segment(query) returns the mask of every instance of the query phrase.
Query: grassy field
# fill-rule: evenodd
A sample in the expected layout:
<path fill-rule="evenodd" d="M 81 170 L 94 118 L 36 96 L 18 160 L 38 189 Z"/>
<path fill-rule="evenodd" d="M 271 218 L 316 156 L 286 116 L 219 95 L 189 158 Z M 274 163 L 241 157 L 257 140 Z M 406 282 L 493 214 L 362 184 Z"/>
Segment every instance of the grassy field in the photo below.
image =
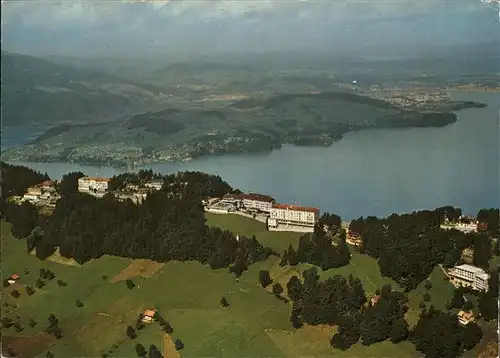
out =
<path fill-rule="evenodd" d="M 281 253 L 291 245 L 295 248 L 298 244 L 299 238 L 304 233 L 284 232 L 275 232 L 267 231 L 265 224 L 256 220 L 233 214 L 222 214 L 206 213 L 207 224 L 211 226 L 216 226 L 227 229 L 236 234 L 243 236 L 250 236 L 255 235 L 258 240 L 264 245 L 269 247 Z"/>
<path fill-rule="evenodd" d="M 172 340 L 181 339 L 186 347 L 181 352 L 181 356 L 190 357 L 211 356 L 216 357 L 233 357 L 237 356 L 258 357 L 266 356 L 285 357 L 307 356 L 372 357 L 377 351 L 386 356 L 410 357 L 415 355 L 412 345 L 407 343 L 395 345 L 385 342 L 366 347 L 359 344 L 344 353 L 329 348 L 329 340 L 336 327 L 305 327 L 299 330 L 292 329 L 289 319 L 292 306 L 279 300 L 260 287 L 257 279 L 259 269 L 274 270 L 279 260 L 272 258 L 252 266 L 238 281 L 225 269 L 214 270 L 195 262 L 170 262 L 162 266 L 152 265 L 155 270 L 143 270 L 145 262 L 138 264 L 131 260 L 106 256 L 80 266 L 56 257 L 50 260 L 40 261 L 33 255 L 26 252 L 25 242 L 11 237 L 8 225 L 4 224 L 2 234 L 4 275 L 17 272 L 22 276 L 18 286 L 35 283 L 40 268 L 49 268 L 57 276 L 32 296 L 28 296 L 21 287 L 21 298 L 15 299 L 9 294 L 13 287 L 3 291 L 3 302 L 19 305 L 18 309 L 8 316 L 22 323 L 24 331 L 17 334 L 13 328 L 3 329 L 4 342 L 24 352 L 26 357 L 45 357 L 48 349 L 57 357 L 91 356 L 98 357 L 107 352 L 109 357 L 136 357 L 135 345 L 140 342 L 147 350 L 152 343 L 162 350 L 164 337 L 158 324 L 154 322 L 138 332 L 138 337 L 132 341 L 124 336 L 127 324 L 133 325 L 138 314 L 147 308 L 156 308 L 173 326 Z M 59 326 L 64 330 L 64 337 L 58 340 L 44 333 L 49 313 L 53 313 L 59 318 Z M 111 282 L 120 272 L 125 272 L 137 285 L 130 291 L 123 282 Z M 219 301 L 223 295 L 231 305 L 227 308 L 222 308 Z M 33 329 L 27 325 L 31 317 L 38 322 Z M 78 309 L 75 304 L 76 298 L 84 302 L 84 307 Z M 69 284 L 65 287 L 57 285 L 58 278 Z M 138 267 L 135 277 L 131 267 Z M 334 273 L 326 271 L 321 277 Z M 26 269 L 30 270 L 29 274 L 24 273 Z"/>

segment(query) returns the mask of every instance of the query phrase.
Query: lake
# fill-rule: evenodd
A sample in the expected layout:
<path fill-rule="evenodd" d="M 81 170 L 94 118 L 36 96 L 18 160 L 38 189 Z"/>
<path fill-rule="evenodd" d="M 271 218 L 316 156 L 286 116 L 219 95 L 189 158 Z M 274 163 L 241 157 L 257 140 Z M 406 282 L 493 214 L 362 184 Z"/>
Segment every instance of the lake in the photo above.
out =
<path fill-rule="evenodd" d="M 273 196 L 280 202 L 312 206 L 341 215 L 344 220 L 370 215 L 381 216 L 449 205 L 461 207 L 465 213 L 474 214 L 482 207 L 499 207 L 500 190 L 499 167 L 500 107 L 500 93 L 456 93 L 454 99 L 476 101 L 489 104 L 487 108 L 465 110 L 458 112 L 458 122 L 442 128 L 418 128 L 366 130 L 348 134 L 329 148 L 307 148 L 288 145 L 269 154 L 252 155 L 242 154 L 201 158 L 187 162 L 158 164 L 150 166 L 155 172 L 168 173 L 187 170 L 196 170 L 219 175 L 233 186 L 247 192 L 257 192 Z M 116 168 L 84 166 L 64 163 L 20 163 L 49 174 L 53 178 L 59 179 L 65 172 L 81 171 L 89 175 L 110 176 L 122 172 Z"/>

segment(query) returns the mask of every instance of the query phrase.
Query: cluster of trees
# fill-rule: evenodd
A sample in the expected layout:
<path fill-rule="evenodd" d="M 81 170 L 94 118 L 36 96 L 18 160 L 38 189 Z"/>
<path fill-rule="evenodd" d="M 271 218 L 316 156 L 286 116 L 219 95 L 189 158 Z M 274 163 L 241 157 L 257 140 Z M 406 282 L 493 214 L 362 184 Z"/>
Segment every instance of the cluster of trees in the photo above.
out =
<path fill-rule="evenodd" d="M 106 254 L 125 257 L 150 259 L 161 262 L 172 260 L 196 260 L 215 268 L 227 267 L 233 263 L 238 268 L 265 259 L 272 254 L 272 250 L 265 248 L 254 238 L 241 237 L 238 242 L 231 232 L 206 226 L 199 196 L 186 189 L 182 197 L 171 197 L 163 191 L 154 192 L 150 194 L 142 205 L 138 206 L 130 202 L 121 203 L 109 198 L 99 199 L 79 193 L 62 197 L 58 202 L 52 216 L 39 222 L 44 234 L 35 241 L 37 258 L 44 259 L 53 254 L 58 246 L 61 256 L 74 258 L 79 264 Z"/>
<path fill-rule="evenodd" d="M 473 322 L 465 327 L 459 325 L 456 314 L 450 314 L 435 310 L 433 306 L 428 310 L 422 309 L 418 324 L 411 331 L 404 317 L 408 309 L 407 305 L 408 299 L 404 293 L 392 290 L 391 286 L 387 285 L 376 291 L 375 296 L 368 302 L 360 280 L 351 276 L 347 279 L 341 276 L 334 276 L 324 281 L 319 280 L 318 271 L 314 267 L 303 272 L 302 277 L 292 276 L 287 284 L 288 297 L 293 301 L 291 319 L 292 327 L 299 328 L 306 323 L 310 325 L 326 324 L 339 326 L 337 333 L 332 337 L 330 343 L 333 348 L 346 350 L 359 341 L 366 346 L 379 342 L 389 340 L 394 344 L 408 339 L 427 357 L 458 357 L 463 351 L 472 349 L 482 338 L 482 329 Z M 271 284 L 268 275 L 263 270 L 259 275 L 262 286 Z"/>
<path fill-rule="evenodd" d="M 149 347 L 149 351 L 146 350 L 144 346 L 143 346 L 139 343 L 137 343 L 135 347 L 136 354 L 140 357 L 158 358 L 163 358 L 163 356 L 161 352 L 154 344 Z"/>
<path fill-rule="evenodd" d="M 477 324 L 472 322 L 463 327 L 458 324 L 456 314 L 448 313 L 438 310 L 432 306 L 427 310 L 422 310 L 419 321 L 409 334 L 410 341 L 414 344 L 416 349 L 421 352 L 427 357 L 457 357 L 461 355 L 463 351 L 472 349 L 481 339 L 483 334 L 481 329 Z"/>
<path fill-rule="evenodd" d="M 488 209 L 482 209 L 478 211 L 477 215 L 477 219 L 481 222 L 486 223 L 488 227 L 487 232 L 493 237 L 499 237 L 500 233 L 500 209 L 495 209 L 492 208 Z"/>
<path fill-rule="evenodd" d="M 2 201 L 11 196 L 21 196 L 25 194 L 28 187 L 36 185 L 45 180 L 49 180 L 50 179 L 46 172 L 45 175 L 26 167 L 8 164 L 2 161 L 1 164 L 1 197 Z"/>
<path fill-rule="evenodd" d="M 345 236 L 343 236 L 338 244 L 333 244 L 332 239 L 327 236 L 321 224 L 317 224 L 313 234 L 305 234 L 300 237 L 297 251 L 291 246 L 284 252 L 281 263 L 282 267 L 287 264 L 294 266 L 300 263 L 309 263 L 318 266 L 324 270 L 345 266 L 349 263 L 351 256 L 349 249 L 345 240 Z"/>
<path fill-rule="evenodd" d="M 338 333 L 333 336 L 330 343 L 332 347 L 344 350 L 350 347 L 361 339 L 362 344 L 368 346 L 374 343 L 383 341 L 390 339 L 392 343 L 397 343 L 407 339 L 409 330 L 404 315 L 408 309 L 406 305 L 407 299 L 405 295 L 401 292 L 393 291 L 389 284 L 376 292 L 376 301 L 370 302 L 367 307 L 362 306 L 361 310 L 349 313 L 340 317 L 339 328 Z"/>
<path fill-rule="evenodd" d="M 490 277 L 488 282 L 489 286 L 489 291 L 485 293 L 483 292 L 479 293 L 478 306 L 479 310 L 481 314 L 481 318 L 487 321 L 498 319 L 498 303 L 499 283 L 500 273 L 498 267 L 490 273 Z"/>
<path fill-rule="evenodd" d="M 486 233 L 473 233 L 467 234 L 454 230 L 442 230 L 439 226 L 444 219 L 445 215 L 452 221 L 461 215 L 461 210 L 451 207 L 443 207 L 432 211 L 426 210 L 403 215 L 393 214 L 387 218 L 381 219 L 374 217 L 361 218 L 351 221 L 349 229 L 361 235 L 363 244 L 362 251 L 378 260 L 382 275 L 393 278 L 408 291 L 415 288 L 421 281 L 429 276 L 436 264 L 441 263 L 447 267 L 451 267 L 459 262 L 462 250 L 474 245 L 474 264 L 484 268 L 488 268 L 492 252 L 490 240 Z"/>
<path fill-rule="evenodd" d="M 185 186 L 196 187 L 198 193 L 203 199 L 211 197 L 221 197 L 225 194 L 230 193 L 241 193 L 241 191 L 234 189 L 218 175 L 213 175 L 195 171 L 178 172 L 177 174 L 163 175 L 155 173 L 151 170 L 141 170 L 137 173 L 125 173 L 112 177 L 109 186 L 110 190 L 123 189 L 127 184 L 140 185 L 151 180 L 159 180 L 163 181 L 163 190 L 176 193 L 182 192 Z"/>
<path fill-rule="evenodd" d="M 54 314 L 50 314 L 48 318 L 48 324 L 46 330 L 47 333 L 52 334 L 58 339 L 62 338 L 63 334 L 63 330 L 59 327 L 58 323 L 59 321 Z"/>
<path fill-rule="evenodd" d="M 288 297 L 293 301 L 293 308 L 291 316 L 291 321 L 294 327 L 299 328 L 304 322 L 311 325 L 326 324 L 333 325 L 340 324 L 342 317 L 358 311 L 366 301 L 365 292 L 359 279 L 350 276 L 348 280 L 341 276 L 337 275 L 331 277 L 324 281 L 320 281 L 315 266 L 304 271 L 302 275 L 303 281 L 297 276 L 292 276 L 287 284 Z"/>
<path fill-rule="evenodd" d="M 319 223 L 321 227 L 326 227 L 327 231 L 334 235 L 340 230 L 341 226 L 341 217 L 333 213 L 325 212 L 321 217 L 319 220 Z"/>

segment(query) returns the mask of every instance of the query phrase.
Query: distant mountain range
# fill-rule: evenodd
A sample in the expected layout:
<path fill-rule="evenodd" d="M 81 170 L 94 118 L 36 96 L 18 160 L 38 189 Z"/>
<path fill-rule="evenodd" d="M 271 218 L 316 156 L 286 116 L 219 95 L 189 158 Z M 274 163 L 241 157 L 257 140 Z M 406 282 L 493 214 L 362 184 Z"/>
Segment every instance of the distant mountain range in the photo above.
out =
<path fill-rule="evenodd" d="M 60 123 L 97 122 L 107 121 L 118 116 L 139 112 L 148 107 L 148 102 L 152 101 L 161 94 L 161 89 L 153 85 L 140 84 L 118 78 L 111 75 L 91 70 L 71 67 L 34 57 L 3 52 L 1 56 L 2 74 L 1 94 L 2 104 L 2 120 L 4 126 L 31 124 L 55 125 Z"/>

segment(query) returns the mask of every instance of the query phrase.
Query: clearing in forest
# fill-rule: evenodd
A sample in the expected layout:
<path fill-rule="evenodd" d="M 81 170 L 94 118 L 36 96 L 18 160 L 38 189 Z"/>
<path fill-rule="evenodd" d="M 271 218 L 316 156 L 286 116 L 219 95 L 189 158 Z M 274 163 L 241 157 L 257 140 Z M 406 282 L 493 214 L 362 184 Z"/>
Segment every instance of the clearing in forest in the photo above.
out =
<path fill-rule="evenodd" d="M 110 280 L 111 283 L 115 283 L 129 279 L 134 277 L 139 276 L 146 278 L 150 277 L 160 269 L 163 265 L 165 264 L 145 259 L 137 259 L 132 261 L 130 265 L 124 269 Z"/>

